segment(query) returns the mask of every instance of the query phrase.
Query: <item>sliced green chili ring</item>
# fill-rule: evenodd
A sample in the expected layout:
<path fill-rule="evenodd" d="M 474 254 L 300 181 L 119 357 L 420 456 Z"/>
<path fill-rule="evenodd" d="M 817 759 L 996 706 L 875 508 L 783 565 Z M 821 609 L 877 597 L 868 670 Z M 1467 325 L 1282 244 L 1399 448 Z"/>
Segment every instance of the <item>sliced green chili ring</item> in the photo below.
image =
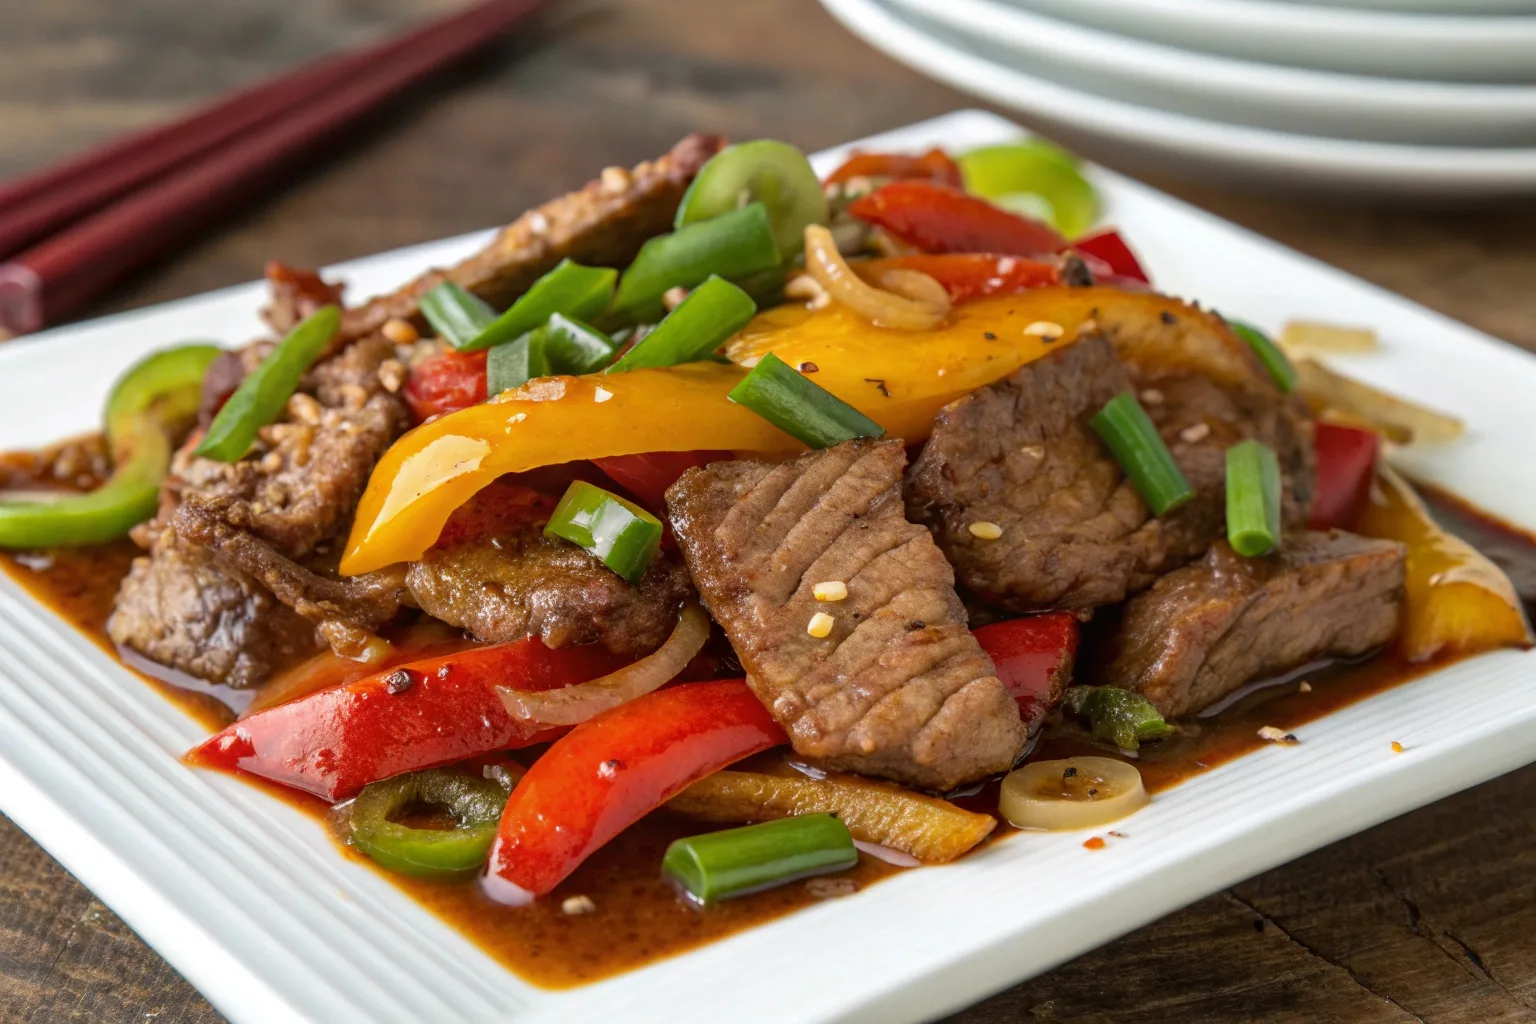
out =
<path fill-rule="evenodd" d="M 619 349 L 619 344 L 603 332 L 576 318 L 557 313 L 551 315 L 544 327 L 544 348 L 552 373 L 580 375 L 598 372 L 609 364 Z"/>
<path fill-rule="evenodd" d="M 476 870 L 486 861 L 508 794 L 497 782 L 445 769 L 434 769 L 402 775 L 367 785 L 351 803 L 348 828 L 351 843 L 382 866 L 413 875 L 429 877 L 455 877 Z M 389 820 L 413 804 L 442 805 L 458 823 L 451 830 L 417 829 Z"/>
<path fill-rule="evenodd" d="M 756 314 L 756 304 L 743 289 L 717 276 L 712 276 L 692 290 L 681 303 L 605 372 L 612 373 L 626 372 L 634 369 L 666 367 L 707 358 Z"/>
<path fill-rule="evenodd" d="M 1141 742 L 1162 738 L 1172 733 L 1172 727 L 1145 697 L 1132 691 L 1111 686 L 1071 686 L 1067 690 L 1062 704 L 1068 712 L 1086 720 L 1094 736 L 1127 751 L 1137 751 Z"/>
<path fill-rule="evenodd" d="M 813 448 L 825 448 L 858 437 L 879 438 L 885 434 L 883 427 L 794 369 L 771 352 L 764 355 L 746 376 L 729 394 L 730 400 L 748 408 L 780 429 Z"/>
<path fill-rule="evenodd" d="M 1227 534 L 1229 544 L 1238 554 L 1248 558 L 1260 557 L 1272 551 L 1279 541 L 1281 529 L 1281 474 L 1276 454 L 1260 442 L 1250 439 L 1228 449 L 1225 454 L 1226 475 L 1225 480 Z"/>
<path fill-rule="evenodd" d="M 688 897 L 701 905 L 762 890 L 811 876 L 849 869 L 857 864 L 858 853 L 848 829 L 841 821 L 829 814 L 806 814 L 680 839 L 670 844 L 663 858 L 663 870 Z"/>
<path fill-rule="evenodd" d="M 295 327 L 241 383 L 219 411 L 196 450 L 197 455 L 225 462 L 235 462 L 246 454 L 261 427 L 275 420 L 293 394 L 304 374 L 327 346 L 339 327 L 341 311 L 333 305 L 320 308 Z"/>
<path fill-rule="evenodd" d="M 477 334 L 454 346 L 462 351 L 478 350 L 504 344 L 545 324 L 553 314 L 561 314 L 578 319 L 593 318 L 607 309 L 614 295 L 618 272 L 612 268 L 587 267 L 566 259 L 537 281 L 505 312 L 486 323 Z"/>
<path fill-rule="evenodd" d="M 210 343 L 189 343 L 152 353 L 127 370 L 114 385 L 106 402 L 103 419 L 109 442 L 114 440 L 115 425 L 125 417 L 151 412 L 168 427 L 174 427 L 196 415 L 202 399 L 202 383 L 209 367 L 224 350 Z"/>
<path fill-rule="evenodd" d="M 772 267 L 781 262 L 780 250 L 775 242 L 768 212 L 761 202 L 756 202 L 705 221 L 701 221 L 647 241 L 620 280 L 614 304 L 618 314 L 633 322 L 647 322 L 661 313 L 663 295 L 673 287 L 693 288 L 713 274 L 727 278 L 741 278 Z"/>
<path fill-rule="evenodd" d="M 982 147 L 957 158 L 967 190 L 1007 208 L 1045 220 L 1069 239 L 1087 233 L 1098 217 L 1099 202 L 1093 187 L 1082 174 L 1077 160 L 1071 153 L 1043 140 L 1033 139 L 1026 142 Z"/>
<path fill-rule="evenodd" d="M 585 549 L 630 583 L 637 585 L 659 549 L 663 528 L 659 520 L 648 512 L 610 492 L 583 481 L 575 481 L 568 488 L 544 529 L 545 536 L 567 540 Z"/>
<path fill-rule="evenodd" d="M 1109 448 L 1134 487 L 1156 516 L 1160 517 L 1194 497 L 1193 490 L 1137 399 L 1129 393 L 1115 395 L 1091 420 L 1090 424 Z"/>
<path fill-rule="evenodd" d="M 445 281 L 426 293 L 420 301 L 420 311 L 440 337 L 456 349 L 462 349 L 483 335 L 496 319 L 496 313 L 492 307 L 453 281 Z"/>
<path fill-rule="evenodd" d="M 829 217 L 828 202 L 819 178 L 802 152 L 788 143 L 765 139 L 730 145 L 715 155 L 702 167 L 680 202 L 674 224 L 678 228 L 723 215 L 753 200 L 764 203 L 781 254 L 791 256 L 803 249 L 803 231 L 808 224 L 826 224 Z"/>
<path fill-rule="evenodd" d="M 509 342 L 490 349 L 487 356 L 487 394 L 492 397 L 522 385 L 537 377 L 548 376 L 552 372 L 546 349 L 546 329 L 540 327 Z"/>
<path fill-rule="evenodd" d="M 1228 320 L 1228 325 L 1237 336 L 1245 342 L 1259 360 L 1282 393 L 1289 393 L 1295 388 L 1298 378 L 1298 372 L 1283 350 L 1263 332 L 1247 324 L 1238 321 Z"/>

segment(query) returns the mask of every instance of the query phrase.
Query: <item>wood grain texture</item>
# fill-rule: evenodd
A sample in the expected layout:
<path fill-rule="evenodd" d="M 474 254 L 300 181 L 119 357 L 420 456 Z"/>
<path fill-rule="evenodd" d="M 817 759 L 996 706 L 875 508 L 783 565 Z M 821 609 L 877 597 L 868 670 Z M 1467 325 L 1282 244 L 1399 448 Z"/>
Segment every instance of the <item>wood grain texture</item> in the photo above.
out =
<path fill-rule="evenodd" d="M 689 129 L 785 138 L 811 149 L 975 103 L 891 62 L 847 35 L 810 0 L 565 0 L 520 38 L 413 99 L 346 144 L 285 193 L 265 200 L 172 263 L 128 283 L 93 312 L 109 312 L 252 279 L 268 258 L 315 265 L 506 221 L 529 204 L 589 179 L 598 167 L 652 156 Z M 1438 803 L 1220 893 L 955 1016 L 961 1024 L 1043 1021 L 1209 1024 L 1233 1021 L 1482 1024 L 1536 1020 L 1536 774 L 1534 766 Z M 457 4 L 449 0 L 51 0 L 7 4 L 0 42 L 0 177 L 47 163 L 96 140 L 162 119 L 198 101 L 337 47 L 355 44 Z M 1517 344 L 1536 349 L 1536 204 L 1438 211 L 1253 198 L 1156 179 L 1190 201 Z M 0 1021 L 203 1024 L 220 1018 L 183 980 L 19 831 L 0 820 Z"/>

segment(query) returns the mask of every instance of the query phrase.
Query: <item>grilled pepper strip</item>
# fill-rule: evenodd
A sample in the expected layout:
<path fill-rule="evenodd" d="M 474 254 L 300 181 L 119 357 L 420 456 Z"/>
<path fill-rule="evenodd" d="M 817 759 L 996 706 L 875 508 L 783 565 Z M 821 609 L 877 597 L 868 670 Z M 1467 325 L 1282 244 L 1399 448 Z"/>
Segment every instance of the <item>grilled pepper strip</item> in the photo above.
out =
<path fill-rule="evenodd" d="M 1350 529 L 1368 499 L 1380 448 L 1381 436 L 1372 431 L 1329 423 L 1319 423 L 1315 425 L 1314 442 L 1317 463 L 1315 492 L 1309 515 L 1309 527 L 1313 529 Z"/>
<path fill-rule="evenodd" d="M 1052 612 L 992 624 L 975 629 L 972 633 L 995 665 L 998 677 L 1019 705 L 1021 717 L 1032 733 L 1039 729 L 1047 716 L 1060 701 L 1071 677 L 1080 631 L 1078 620 L 1070 612 Z"/>
<path fill-rule="evenodd" d="M 604 676 L 631 661 L 594 644 L 551 650 L 535 637 L 511 643 L 479 648 L 390 669 L 346 685 L 316 693 L 238 721 L 195 748 L 187 757 L 192 763 L 229 771 L 243 771 L 334 801 L 352 796 L 366 785 L 405 772 L 444 765 L 492 752 L 553 740 L 562 730 L 511 718 L 494 688 L 497 683 L 521 690 L 547 690 Z"/>
<path fill-rule="evenodd" d="M 1399 643 L 1403 656 L 1416 663 L 1442 655 L 1466 655 L 1503 647 L 1529 647 L 1534 638 L 1513 584 L 1501 569 L 1469 544 L 1438 526 L 1412 487 L 1388 466 L 1380 465 L 1367 503 L 1353 526 L 1364 536 L 1395 540 L 1407 545 L 1405 609 Z"/>
<path fill-rule="evenodd" d="M 196 414 L 206 369 L 221 350 L 211 345 L 196 344 L 177 347 L 150 355 L 129 369 L 113 388 L 106 405 L 106 434 L 114 459 L 114 473 L 104 485 L 91 493 L 66 497 L 50 502 L 0 502 L 0 548 L 26 548 L 101 543 L 124 535 L 130 528 L 154 515 L 161 483 L 169 468 L 172 451 L 171 432 L 185 425 Z"/>
<path fill-rule="evenodd" d="M 787 742 L 786 735 L 741 679 L 683 685 L 653 692 L 580 724 L 543 754 L 514 789 L 502 819 L 484 883 L 487 894 L 503 903 L 525 904 L 551 891 L 592 853 L 624 829 L 701 778 L 751 754 Z"/>
<path fill-rule="evenodd" d="M 350 807 L 347 824 L 349 841 L 379 864 L 411 875 L 448 879 L 478 869 L 486 860 L 508 793 L 495 782 L 455 771 L 436 769 L 404 774 L 366 786 Z M 418 829 L 389 820 L 412 804 L 443 805 L 457 822 L 453 829 Z"/>
<path fill-rule="evenodd" d="M 848 214 L 882 228 L 904 242 L 930 253 L 993 253 L 1033 257 L 1062 251 L 1068 244 L 1059 232 L 1042 222 L 1015 214 L 959 189 L 928 181 L 904 180 L 892 182 L 848 205 Z"/>

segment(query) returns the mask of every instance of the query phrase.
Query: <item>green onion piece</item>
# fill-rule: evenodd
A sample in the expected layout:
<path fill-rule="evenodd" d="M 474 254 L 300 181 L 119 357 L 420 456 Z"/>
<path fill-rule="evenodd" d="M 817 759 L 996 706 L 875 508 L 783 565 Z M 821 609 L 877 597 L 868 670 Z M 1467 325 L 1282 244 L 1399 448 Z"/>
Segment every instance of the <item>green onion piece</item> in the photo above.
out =
<path fill-rule="evenodd" d="M 1194 492 L 1139 402 L 1129 392 L 1115 395 L 1091 420 L 1090 424 L 1108 446 L 1132 484 L 1155 515 L 1162 516 L 1193 498 Z"/>
<path fill-rule="evenodd" d="M 487 355 L 487 395 L 493 397 L 507 390 L 519 387 L 534 378 L 551 375 L 551 368 L 546 352 L 546 330 L 541 327 L 509 342 L 490 349 Z"/>
<path fill-rule="evenodd" d="M 224 462 L 236 462 L 247 452 L 261 427 L 275 419 L 295 391 L 303 375 L 329 344 L 340 324 L 340 309 L 333 305 L 320 308 L 291 330 L 253 372 L 246 376 L 215 417 L 194 454 Z"/>
<path fill-rule="evenodd" d="M 654 515 L 610 492 L 583 481 L 575 481 L 568 488 L 544 529 L 545 536 L 567 540 L 585 549 L 630 583 L 637 584 L 658 551 L 662 533 L 662 524 Z"/>
<path fill-rule="evenodd" d="M 692 288 L 713 275 L 729 278 L 743 277 L 774 266 L 781 261 L 780 251 L 774 239 L 770 218 L 763 204 L 756 202 L 705 221 L 701 221 L 647 241 L 619 281 L 615 309 L 628 320 L 639 322 L 650 320 L 660 313 L 663 293 L 676 286 Z"/>
<path fill-rule="evenodd" d="M 803 248 L 803 231 L 808 224 L 826 224 L 829 217 L 828 202 L 819 178 L 801 151 L 788 143 L 763 139 L 731 145 L 713 156 L 698 173 L 680 203 L 674 224 L 677 229 L 736 210 L 744 201 L 762 201 L 767 211 L 776 243 L 783 255 L 793 255 Z"/>
<path fill-rule="evenodd" d="M 1098 200 L 1092 186 L 1081 173 L 1077 159 L 1069 152 L 1042 140 L 1034 139 L 1026 142 L 983 147 L 957 158 L 967 190 L 1009 209 L 1045 220 L 1068 238 L 1078 237 L 1090 229 L 1098 216 Z"/>
<path fill-rule="evenodd" d="M 347 826 L 351 843 L 381 865 L 402 872 L 425 877 L 456 878 L 481 867 L 488 855 L 508 794 L 497 782 L 446 769 L 431 769 L 397 776 L 365 786 L 349 808 Z M 456 825 L 449 829 L 418 829 L 390 820 L 413 804 L 444 806 Z"/>
<path fill-rule="evenodd" d="M 1173 731 L 1172 727 L 1145 697 L 1136 692 L 1111 686 L 1073 686 L 1068 688 L 1062 703 L 1068 712 L 1086 720 L 1094 736 L 1126 751 L 1138 751 L 1141 742 L 1165 737 Z"/>
<path fill-rule="evenodd" d="M 729 394 L 730 400 L 748 408 L 780 429 L 813 448 L 825 448 L 858 437 L 881 438 L 885 432 L 883 427 L 794 369 L 770 352 L 764 355 L 741 382 Z"/>
<path fill-rule="evenodd" d="M 613 298 L 618 271 L 608 268 L 583 266 L 566 259 L 537 281 L 505 312 L 488 323 L 478 334 L 455 347 L 465 351 L 488 348 L 506 343 L 543 325 L 554 315 L 561 314 L 580 320 L 590 319 L 603 312 Z"/>
<path fill-rule="evenodd" d="M 462 349 L 481 336 L 496 319 L 495 311 L 481 299 L 451 281 L 446 281 L 426 293 L 420 301 L 421 312 L 439 335 L 456 349 Z"/>
<path fill-rule="evenodd" d="M 1268 372 L 1282 393 L 1290 393 L 1297 384 L 1298 372 L 1282 349 L 1263 332 L 1245 323 L 1229 320 L 1228 325 L 1236 335 L 1246 343 Z"/>
<path fill-rule="evenodd" d="M 758 891 L 810 876 L 849 869 L 857 864 L 858 854 L 848 829 L 841 821 L 829 814 L 805 814 L 676 840 L 669 845 L 662 862 L 663 872 L 677 883 L 688 897 L 702 905 Z"/>
<path fill-rule="evenodd" d="M 1278 542 L 1281 528 L 1281 477 L 1277 455 L 1262 443 L 1249 439 L 1226 450 L 1226 514 L 1228 542 L 1235 552 L 1247 558 L 1259 557 L 1272 551 Z"/>
<path fill-rule="evenodd" d="M 555 373 L 579 375 L 597 372 L 609 364 L 620 345 L 607 335 L 579 319 L 556 313 L 551 315 L 543 330 L 545 351 L 551 371 Z"/>
<path fill-rule="evenodd" d="M 682 302 L 605 372 L 612 373 L 626 372 L 634 369 L 666 367 L 707 358 L 725 341 L 748 322 L 756 312 L 756 304 L 745 291 L 720 277 L 711 275 L 705 282 L 692 290 Z"/>

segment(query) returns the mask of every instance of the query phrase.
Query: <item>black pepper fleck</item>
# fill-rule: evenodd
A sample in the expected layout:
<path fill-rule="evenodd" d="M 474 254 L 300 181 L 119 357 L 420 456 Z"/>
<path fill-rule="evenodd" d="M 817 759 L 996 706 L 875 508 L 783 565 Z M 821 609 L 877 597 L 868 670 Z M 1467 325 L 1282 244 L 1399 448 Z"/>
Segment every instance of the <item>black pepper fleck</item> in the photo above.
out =
<path fill-rule="evenodd" d="M 914 631 L 926 628 L 926 621 L 914 619 L 908 622 L 907 627 L 908 631 Z"/>
<path fill-rule="evenodd" d="M 993 332 L 988 331 L 984 333 L 984 338 L 990 341 L 997 340 L 997 335 Z"/>
<path fill-rule="evenodd" d="M 803 361 L 798 365 L 798 370 L 803 373 L 815 373 L 819 371 L 819 366 L 815 363 L 811 361 Z"/>
<path fill-rule="evenodd" d="M 1096 796 L 1098 792 L 1096 788 L 1091 788 L 1087 791 L 1089 796 Z"/>
<path fill-rule="evenodd" d="M 416 683 L 416 674 L 407 668 L 400 668 L 389 674 L 384 680 L 386 691 L 392 695 L 398 695 L 410 689 Z"/>
<path fill-rule="evenodd" d="M 1177 318 L 1171 313 L 1165 310 L 1160 313 L 1161 322 L 1165 325 L 1170 326 L 1177 324 Z"/>
<path fill-rule="evenodd" d="M 1078 770 L 1074 767 L 1068 767 L 1063 772 L 1063 778 L 1065 779 L 1074 777 L 1078 774 Z"/>
<path fill-rule="evenodd" d="M 865 382 L 874 383 L 884 397 L 890 398 L 890 394 L 885 380 L 881 379 L 865 378 Z"/>

